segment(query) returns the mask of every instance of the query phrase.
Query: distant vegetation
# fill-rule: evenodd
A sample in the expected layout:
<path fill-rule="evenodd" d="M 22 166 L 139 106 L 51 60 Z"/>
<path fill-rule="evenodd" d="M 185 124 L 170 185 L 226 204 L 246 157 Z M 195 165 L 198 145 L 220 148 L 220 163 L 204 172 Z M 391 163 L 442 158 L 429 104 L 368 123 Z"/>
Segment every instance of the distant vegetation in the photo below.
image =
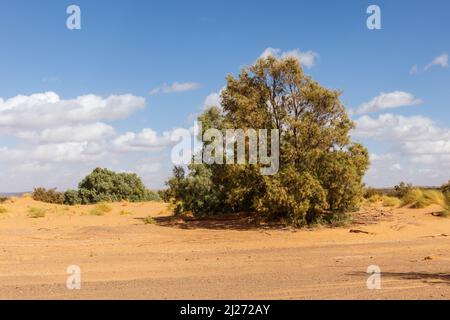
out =
<path fill-rule="evenodd" d="M 94 204 L 102 202 L 128 201 L 135 202 L 161 200 L 158 194 L 147 189 L 137 175 L 133 173 L 118 173 L 102 168 L 95 168 L 93 172 L 84 178 L 79 184 L 78 190 L 69 190 L 64 193 L 56 191 L 56 189 L 52 189 L 36 188 L 32 195 L 34 200 L 48 203 L 74 205 L 79 204 Z"/>
<path fill-rule="evenodd" d="M 7 197 L 0 197 L 0 203 L 3 203 L 9 200 L 9 198 Z"/>
<path fill-rule="evenodd" d="M 367 188 L 364 193 L 364 196 L 369 203 L 373 203 L 382 202 L 384 206 L 391 207 L 400 207 L 407 206 L 413 208 L 424 208 L 434 204 L 441 206 L 444 209 L 441 213 L 442 216 L 446 216 L 450 215 L 450 182 L 440 188 L 427 188 L 415 187 L 411 184 L 401 182 L 400 184 L 394 187 L 394 189 L 388 191 L 384 190 L 384 192 L 377 189 Z"/>
<path fill-rule="evenodd" d="M 56 188 L 52 189 L 39 188 L 35 188 L 32 194 L 32 198 L 37 201 L 56 204 L 63 204 L 65 199 L 64 197 L 64 193 L 56 191 Z"/>

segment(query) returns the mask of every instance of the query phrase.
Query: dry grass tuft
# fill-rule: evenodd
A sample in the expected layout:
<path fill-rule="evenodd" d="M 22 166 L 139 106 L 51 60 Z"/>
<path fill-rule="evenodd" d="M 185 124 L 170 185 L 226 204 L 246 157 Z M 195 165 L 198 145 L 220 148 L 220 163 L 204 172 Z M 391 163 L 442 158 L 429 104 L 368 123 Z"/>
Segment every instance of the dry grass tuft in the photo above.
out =
<path fill-rule="evenodd" d="M 33 207 L 30 207 L 28 211 L 28 217 L 31 218 L 44 218 L 46 215 L 47 210 L 45 209 Z"/>
<path fill-rule="evenodd" d="M 90 211 L 90 215 L 101 216 L 105 215 L 107 213 L 112 211 L 112 210 L 111 206 L 106 203 L 99 203 Z"/>

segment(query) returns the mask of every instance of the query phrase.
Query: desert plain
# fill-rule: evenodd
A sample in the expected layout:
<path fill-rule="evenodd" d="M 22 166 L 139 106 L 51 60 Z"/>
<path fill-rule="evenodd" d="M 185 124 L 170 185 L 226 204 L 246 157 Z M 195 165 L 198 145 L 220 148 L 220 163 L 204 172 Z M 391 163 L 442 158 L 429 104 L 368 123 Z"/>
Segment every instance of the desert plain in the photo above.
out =
<path fill-rule="evenodd" d="M 384 207 L 380 204 L 367 204 L 354 214 L 351 224 L 341 227 L 319 227 L 300 229 L 278 226 L 255 226 L 249 216 L 213 219 L 174 219 L 167 204 L 161 202 L 131 203 L 125 202 L 109 204 L 110 210 L 102 215 L 92 215 L 93 206 L 64 206 L 36 202 L 27 196 L 6 201 L 0 214 L 0 299 L 426 299 L 450 299 L 450 219 L 432 215 L 440 209 L 436 206 L 419 209 Z M 71 290 L 66 288 L 67 268 L 71 265 L 79 266 L 81 271 L 81 289 Z M 369 290 L 367 284 L 369 266 L 379 266 L 381 273 L 381 289 Z M 45 213 L 38 217 L 29 217 L 32 208 Z"/>

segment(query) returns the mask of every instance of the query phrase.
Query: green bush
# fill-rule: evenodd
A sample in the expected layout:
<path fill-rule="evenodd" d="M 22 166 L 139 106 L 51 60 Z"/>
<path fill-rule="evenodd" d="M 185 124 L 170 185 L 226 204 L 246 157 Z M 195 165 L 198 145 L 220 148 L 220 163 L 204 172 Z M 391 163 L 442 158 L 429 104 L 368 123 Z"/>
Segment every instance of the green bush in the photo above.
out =
<path fill-rule="evenodd" d="M 57 204 L 63 204 L 64 202 L 64 193 L 56 191 L 56 188 L 52 189 L 39 188 L 35 188 L 32 194 L 32 198 L 36 201 L 44 202 L 48 203 Z"/>
<path fill-rule="evenodd" d="M 67 190 L 64 194 L 64 203 L 68 205 L 76 205 L 81 204 L 81 199 L 77 190 Z"/>
<path fill-rule="evenodd" d="M 131 202 L 152 201 L 156 201 L 160 199 L 159 195 L 147 189 L 137 175 L 133 173 L 118 173 L 102 168 L 95 168 L 92 173 L 87 176 L 80 182 L 78 191 L 72 190 L 68 190 L 64 195 L 64 202 L 69 205 L 78 204 L 93 204 L 101 202 L 114 202 L 126 200 Z"/>
<path fill-rule="evenodd" d="M 175 167 L 173 177 L 167 181 L 168 190 L 164 191 L 164 198 L 170 200 L 175 207 L 175 214 L 191 213 L 197 216 L 208 216 L 226 213 L 253 212 L 263 219 L 278 219 L 299 226 L 320 221 L 340 221 L 344 212 L 357 210 L 363 191 L 362 179 L 369 165 L 368 152 L 362 145 L 351 143 L 349 133 L 354 126 L 339 98 L 340 93 L 323 87 L 304 74 L 297 60 L 288 58 L 280 60 L 270 57 L 259 61 L 246 69 L 236 78 L 228 75 L 227 84 L 221 95 L 221 109 L 214 107 L 205 111 L 199 118 L 202 123 L 203 132 L 211 127 L 222 131 L 235 128 L 248 129 L 278 129 L 280 136 L 280 166 L 277 174 L 270 176 L 261 175 L 261 166 L 247 163 L 223 165 L 213 164 L 191 164 L 187 173 L 181 167 Z M 204 142 L 203 151 L 210 143 Z"/>
<path fill-rule="evenodd" d="M 394 188 L 393 192 L 390 193 L 389 196 L 396 197 L 400 199 L 401 199 L 407 195 L 413 188 L 412 184 L 407 183 L 403 182 L 400 182 L 398 186 L 397 184 Z"/>
<path fill-rule="evenodd" d="M 445 194 L 450 194 L 450 180 L 449 182 L 441 187 L 441 191 Z"/>

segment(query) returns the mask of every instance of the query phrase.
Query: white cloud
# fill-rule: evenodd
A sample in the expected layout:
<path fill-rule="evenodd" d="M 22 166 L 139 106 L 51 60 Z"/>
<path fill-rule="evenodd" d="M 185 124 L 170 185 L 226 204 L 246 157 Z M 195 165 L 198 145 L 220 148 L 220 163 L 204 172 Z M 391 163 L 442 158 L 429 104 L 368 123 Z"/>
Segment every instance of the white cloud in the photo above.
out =
<path fill-rule="evenodd" d="M 132 151 L 152 151 L 159 150 L 170 145 L 176 141 L 173 137 L 173 132 L 167 131 L 160 135 L 155 131 L 149 128 L 145 128 L 140 132 L 136 133 L 132 132 L 128 132 L 114 139 L 113 144 L 115 151 L 121 152 Z"/>
<path fill-rule="evenodd" d="M 200 88 L 200 84 L 199 84 L 195 82 L 183 82 L 185 83 L 174 82 L 174 83 L 169 85 L 167 84 L 163 84 L 162 86 L 155 88 L 150 91 L 150 94 L 153 95 L 161 93 L 166 94 L 181 92 L 185 92 L 194 90 Z"/>
<path fill-rule="evenodd" d="M 412 106 L 417 105 L 423 102 L 419 99 L 415 98 L 412 94 L 406 92 L 400 91 L 395 91 L 390 93 L 382 93 L 368 102 L 361 104 L 356 111 L 356 114 L 361 114 L 380 111 L 382 110 L 396 108 L 406 106 Z"/>
<path fill-rule="evenodd" d="M 355 137 L 364 138 L 370 138 L 395 142 L 412 141 L 424 141 L 446 139 L 444 138 L 450 139 L 450 130 L 446 128 L 442 128 L 438 126 L 429 118 L 422 116 L 412 116 L 408 117 L 390 114 L 381 114 L 376 119 L 366 115 L 355 120 L 356 124 L 356 128 L 352 133 Z"/>
<path fill-rule="evenodd" d="M 266 58 L 270 56 L 283 59 L 289 57 L 294 58 L 298 60 L 300 64 L 310 69 L 315 65 L 320 55 L 310 50 L 305 52 L 300 51 L 299 49 L 295 49 L 288 51 L 282 52 L 282 50 L 277 48 L 269 48 L 271 47 L 265 49 L 259 58 Z"/>
<path fill-rule="evenodd" d="M 203 110 L 213 107 L 217 107 L 221 108 L 221 95 L 223 90 L 225 90 L 225 87 L 222 88 L 218 91 L 220 92 L 213 92 L 208 95 L 205 99 L 203 105 Z"/>
<path fill-rule="evenodd" d="M 443 68 L 447 68 L 449 66 L 448 59 L 448 54 L 446 53 L 444 53 L 436 57 L 424 68 L 425 70 L 426 71 L 433 67 L 434 66 L 439 66 Z"/>
<path fill-rule="evenodd" d="M 0 99 L 0 129 L 15 131 L 19 129 L 42 129 L 67 125 L 72 125 L 114 120 L 125 119 L 137 110 L 144 108 L 146 99 L 129 94 L 125 95 L 114 95 L 104 98 L 94 95 L 86 95 L 68 100 L 63 100 L 54 92 L 43 93 L 33 94 L 29 96 L 20 95 L 6 100 Z"/>
<path fill-rule="evenodd" d="M 375 118 L 366 115 L 355 120 L 356 128 L 351 134 L 354 138 L 378 141 L 388 150 L 386 154 L 371 154 L 371 167 L 366 177 L 366 181 L 371 185 L 378 186 L 391 186 L 403 180 L 423 185 L 439 185 L 449 179 L 445 172 L 450 172 L 450 129 L 437 125 L 432 119 L 422 116 L 412 116 L 408 117 L 389 114 L 383 114 Z"/>
<path fill-rule="evenodd" d="M 15 134 L 18 138 L 36 142 L 73 142 L 94 141 L 107 139 L 115 134 L 114 128 L 109 125 L 99 122 L 91 124 L 70 126 L 62 126 L 53 128 L 45 129 L 39 132 L 31 131 L 20 131 Z"/>

